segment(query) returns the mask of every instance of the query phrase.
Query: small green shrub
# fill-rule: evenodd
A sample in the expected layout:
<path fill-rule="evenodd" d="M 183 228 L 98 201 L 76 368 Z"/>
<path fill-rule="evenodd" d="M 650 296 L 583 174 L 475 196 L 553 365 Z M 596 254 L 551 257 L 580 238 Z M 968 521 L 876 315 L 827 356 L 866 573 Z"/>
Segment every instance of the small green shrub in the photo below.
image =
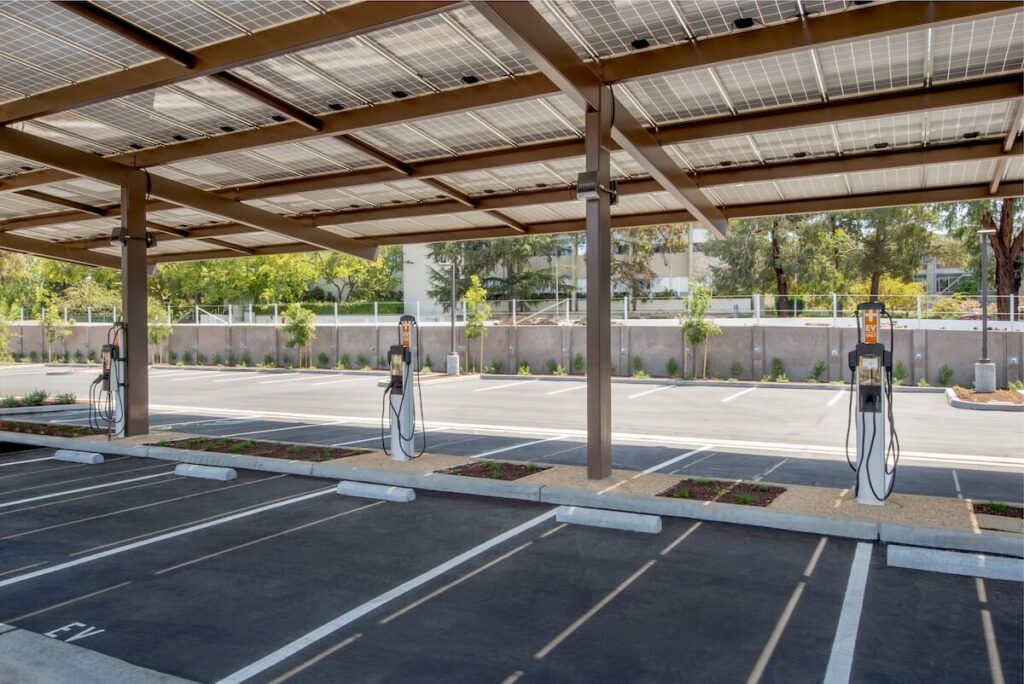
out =
<path fill-rule="evenodd" d="M 769 382 L 773 381 L 771 376 L 766 374 L 767 375 L 763 375 L 760 379 L 760 382 Z"/>
<path fill-rule="evenodd" d="M 916 384 L 917 387 L 929 387 L 931 386 L 925 378 L 920 378 Z"/>
<path fill-rule="evenodd" d="M 343 370 L 347 369 L 351 367 L 351 361 L 350 357 L 348 353 L 341 354 L 341 356 L 337 366 L 338 368 Z M 428 365 L 430 365 L 429 362 L 429 355 L 428 358 Z"/>
<path fill-rule="evenodd" d="M 243 367 L 248 367 L 253 365 L 252 357 L 247 351 L 241 355 L 239 365 Z"/>
<path fill-rule="evenodd" d="M 22 397 L 20 402 L 22 406 L 41 406 L 45 404 L 46 400 L 49 396 L 48 392 L 41 390 L 34 390 L 26 394 Z"/>
<path fill-rule="evenodd" d="M 1010 511 L 1010 506 L 999 502 L 989 502 L 984 505 L 993 512 L 996 513 L 1006 513 Z"/>
<path fill-rule="evenodd" d="M 687 489 L 679 489 L 674 492 L 673 496 L 677 498 L 682 498 L 686 499 L 691 498 L 691 492 Z"/>
<path fill-rule="evenodd" d="M 286 368 L 290 369 L 293 368 L 293 364 L 290 355 L 285 354 L 282 358 L 282 365 Z"/>
<path fill-rule="evenodd" d="M 827 367 L 825 362 L 818 360 L 813 367 L 810 375 L 809 380 L 813 382 L 818 382 L 821 380 L 821 376 L 825 373 Z"/>
<path fill-rule="evenodd" d="M 174 351 L 168 353 L 168 362 L 172 365 L 178 364 L 178 354 Z"/>
<path fill-rule="evenodd" d="M 0 407 L 5 408 L 13 408 L 21 406 L 20 399 L 12 395 L 6 395 L 0 399 Z"/>
<path fill-rule="evenodd" d="M 264 367 L 275 367 L 275 360 L 273 356 L 269 354 L 266 354 L 262 362 Z"/>
<path fill-rule="evenodd" d="M 426 368 L 433 368 L 434 364 L 429 354 L 425 356 L 425 360 L 423 366 Z"/>
<path fill-rule="evenodd" d="M 356 366 L 361 369 L 364 370 L 370 369 L 370 361 L 366 356 L 362 354 L 358 354 L 356 358 Z"/>
<path fill-rule="evenodd" d="M 320 352 L 317 357 L 317 366 L 321 368 L 326 368 L 329 364 L 329 355 L 324 352 Z"/>
<path fill-rule="evenodd" d="M 66 364 L 71 362 L 71 355 L 69 350 L 65 349 L 61 357 L 61 362 Z"/>
<path fill-rule="evenodd" d="M 585 360 L 581 353 L 577 352 L 573 358 L 572 363 L 572 367 L 575 372 L 580 373 L 585 370 Z"/>
<path fill-rule="evenodd" d="M 498 360 L 492 360 L 488 372 L 496 374 L 501 374 L 504 370 L 504 366 L 502 362 Z"/>
<path fill-rule="evenodd" d="M 779 357 L 774 357 L 771 362 L 771 376 L 776 379 L 780 376 L 785 376 L 785 369 L 783 361 Z"/>
<path fill-rule="evenodd" d="M 493 461 L 487 461 L 485 464 L 489 472 L 489 476 L 493 479 L 501 479 L 501 467 L 500 463 Z"/>
<path fill-rule="evenodd" d="M 788 377 L 785 373 L 781 373 L 774 378 L 774 382 L 781 383 L 788 383 L 789 381 Z"/>
<path fill-rule="evenodd" d="M 902 385 L 908 376 L 908 369 L 903 361 L 898 361 L 893 371 L 893 381 L 894 385 Z"/>
<path fill-rule="evenodd" d="M 89 350 L 87 357 L 87 361 L 90 363 L 97 363 L 97 355 L 95 350 Z M 176 359 L 176 353 L 171 355 Z"/>
<path fill-rule="evenodd" d="M 679 372 L 679 368 L 678 363 L 675 358 L 670 358 L 666 363 L 666 372 L 668 376 L 674 378 L 678 376 Z"/>
<path fill-rule="evenodd" d="M 294 445 L 288 449 L 289 453 L 296 454 L 301 454 L 305 452 L 305 445 Z"/>
<path fill-rule="evenodd" d="M 1008 384 L 1008 389 L 1013 390 L 1024 390 L 1024 381 L 1010 381 Z"/>
<path fill-rule="evenodd" d="M 32 350 L 29 354 L 29 358 L 32 363 L 36 363 L 39 359 L 39 357 L 38 353 L 34 350 Z"/>
<path fill-rule="evenodd" d="M 737 361 L 735 361 L 730 365 L 729 376 L 732 379 L 740 379 L 743 374 L 743 367 L 741 363 Z"/>
<path fill-rule="evenodd" d="M 739 494 L 735 496 L 735 503 L 742 505 L 749 505 L 753 504 L 754 500 L 750 495 L 744 494 Z"/>
<path fill-rule="evenodd" d="M 953 370 L 947 365 L 944 364 L 938 371 L 938 383 L 943 386 L 949 386 L 954 374 Z"/>
<path fill-rule="evenodd" d="M 550 359 L 546 362 L 546 366 L 549 373 L 554 374 L 555 370 L 560 367 L 558 363 L 555 359 Z"/>
<path fill-rule="evenodd" d="M 214 366 L 218 366 L 219 367 L 224 365 L 224 360 L 222 356 L 218 353 L 216 353 L 213 358 L 212 362 Z"/>
<path fill-rule="evenodd" d="M 79 364 L 83 363 L 85 358 L 83 352 L 80 350 L 76 350 L 74 353 L 74 361 Z"/>
<path fill-rule="evenodd" d="M 552 372 L 553 375 L 558 376 L 567 376 L 568 372 L 559 364 Z"/>
<path fill-rule="evenodd" d="M 517 371 L 517 375 L 523 376 L 531 374 L 531 368 L 529 364 L 523 361 L 518 367 Z"/>
<path fill-rule="evenodd" d="M 642 360 L 639 356 L 633 356 L 631 360 L 631 367 L 635 378 L 639 373 L 644 373 L 644 368 Z"/>
<path fill-rule="evenodd" d="M 388 368 L 388 361 L 384 356 L 380 356 L 377 361 L 377 368 Z"/>
<path fill-rule="evenodd" d="M 54 396 L 53 403 L 62 405 L 67 404 L 75 404 L 77 400 L 76 394 L 69 392 L 64 393 L 59 393 Z"/>
<path fill-rule="evenodd" d="M 185 350 L 182 355 L 182 362 L 187 365 L 193 365 L 193 356 L 191 351 Z"/>
<path fill-rule="evenodd" d="M 196 356 L 196 361 L 197 365 L 207 365 L 208 360 L 205 354 L 199 351 Z"/>

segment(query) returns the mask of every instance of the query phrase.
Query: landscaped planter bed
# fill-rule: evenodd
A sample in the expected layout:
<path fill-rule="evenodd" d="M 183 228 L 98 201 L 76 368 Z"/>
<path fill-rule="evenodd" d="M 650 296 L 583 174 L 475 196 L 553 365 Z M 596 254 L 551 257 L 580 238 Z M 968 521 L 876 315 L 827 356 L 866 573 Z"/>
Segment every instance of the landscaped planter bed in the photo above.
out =
<path fill-rule="evenodd" d="M 103 433 L 88 427 L 66 425 L 8 421 L 0 420 L 0 431 L 4 431 L 60 437 L 80 437 L 94 435 Z"/>
<path fill-rule="evenodd" d="M 226 438 L 210 438 L 197 437 L 180 440 L 158 442 L 158 446 L 199 451 L 266 457 L 298 461 L 320 462 L 352 456 L 367 452 L 361 449 L 348 449 L 324 446 L 289 444 L 263 441 Z"/>
<path fill-rule="evenodd" d="M 988 503 L 973 503 L 973 509 L 975 514 L 990 515 L 1020 519 L 1024 518 L 1024 508 L 995 502 Z"/>
<path fill-rule="evenodd" d="M 512 481 L 534 474 L 548 469 L 531 463 L 524 464 L 494 461 L 481 461 L 453 467 L 439 472 L 446 474 L 470 477 Z"/>
<path fill-rule="evenodd" d="M 979 403 L 997 403 L 1024 404 L 1024 395 L 1014 390 L 1002 389 L 998 389 L 994 392 L 990 393 L 976 393 L 974 390 L 961 387 L 952 388 L 960 400 Z"/>
<path fill-rule="evenodd" d="M 682 479 L 675 485 L 657 494 L 660 497 L 709 501 L 766 507 L 787 489 L 775 486 L 743 482 L 737 483 L 705 479 Z"/>

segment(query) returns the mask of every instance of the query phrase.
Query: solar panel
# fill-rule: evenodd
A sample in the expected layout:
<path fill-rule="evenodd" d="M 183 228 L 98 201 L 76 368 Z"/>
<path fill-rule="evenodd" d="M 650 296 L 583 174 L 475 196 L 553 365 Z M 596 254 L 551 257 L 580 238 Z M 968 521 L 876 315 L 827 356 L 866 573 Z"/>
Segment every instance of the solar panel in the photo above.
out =
<path fill-rule="evenodd" d="M 920 168 L 902 168 L 851 174 L 847 175 L 853 193 L 858 194 L 916 189 L 920 188 L 922 181 L 922 173 Z"/>
<path fill-rule="evenodd" d="M 881 91 L 923 84 L 924 78 L 924 68 L 927 40 L 925 30 L 886 35 L 881 37 L 826 46 L 817 48 L 821 69 L 828 94 L 834 97 L 847 96 L 876 91 Z"/>
<path fill-rule="evenodd" d="M 1024 64 L 1024 13 L 1018 12 L 1010 16 L 993 17 L 936 27 L 933 34 L 933 48 L 934 80 L 938 82 L 986 75 L 1020 69 Z"/>
<path fill-rule="evenodd" d="M 655 76 L 632 81 L 621 86 L 639 102 L 642 112 L 627 98 L 622 99 L 623 104 L 637 117 L 644 118 L 643 113 L 649 114 L 656 124 L 663 124 L 730 113 L 729 106 L 718 90 L 706 69 L 701 69 Z"/>
<path fill-rule="evenodd" d="M 817 197 L 839 196 L 847 194 L 847 186 L 841 174 L 833 174 L 835 175 L 819 176 L 777 181 L 777 185 L 786 199 L 796 200 Z"/>
<path fill-rule="evenodd" d="M 753 137 L 758 148 L 767 161 L 782 161 L 794 158 L 809 158 L 831 156 L 837 154 L 830 126 L 815 126 L 793 129 L 786 129 L 754 134 Z"/>
<path fill-rule="evenodd" d="M 740 111 L 761 109 L 796 103 L 818 101 L 820 97 L 814 74 L 814 65 L 809 51 L 804 51 L 759 59 L 727 64 L 714 68 L 725 88 L 730 101 Z"/>
<path fill-rule="evenodd" d="M 935 187 L 974 184 L 987 184 L 993 179 L 996 169 L 997 161 L 991 159 L 938 165 L 930 165 L 924 168 L 924 184 L 928 187 Z"/>
<path fill-rule="evenodd" d="M 954 142 L 962 140 L 967 136 L 980 138 L 999 137 L 1005 135 L 1007 122 L 1013 102 L 1003 101 L 985 104 L 929 111 L 928 117 L 929 142 Z"/>
<path fill-rule="evenodd" d="M 215 14 L 204 9 L 202 3 L 180 2 L 153 2 L 149 0 L 96 0 L 97 4 L 131 22 L 143 29 L 187 50 L 191 50 L 213 43 L 243 35 L 245 30 L 230 24 Z"/>

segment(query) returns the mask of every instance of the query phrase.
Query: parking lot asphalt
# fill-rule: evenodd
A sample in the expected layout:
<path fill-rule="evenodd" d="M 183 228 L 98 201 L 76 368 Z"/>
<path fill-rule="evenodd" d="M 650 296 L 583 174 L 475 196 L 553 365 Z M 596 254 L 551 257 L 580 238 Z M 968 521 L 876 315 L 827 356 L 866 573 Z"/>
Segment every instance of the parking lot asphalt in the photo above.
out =
<path fill-rule="evenodd" d="M 0 621 L 139 665 L 200 682 L 587 682 L 660 681 L 783 682 L 1020 682 L 1024 680 L 1022 606 L 1020 584 L 888 568 L 883 547 L 827 537 L 666 518 L 661 534 L 649 535 L 557 524 L 552 507 L 540 504 L 422 492 L 408 505 L 337 496 L 330 481 L 242 471 L 229 483 L 182 478 L 147 460 L 111 457 L 104 465 L 82 466 L 51 461 L 46 448 L 0 454 Z"/>

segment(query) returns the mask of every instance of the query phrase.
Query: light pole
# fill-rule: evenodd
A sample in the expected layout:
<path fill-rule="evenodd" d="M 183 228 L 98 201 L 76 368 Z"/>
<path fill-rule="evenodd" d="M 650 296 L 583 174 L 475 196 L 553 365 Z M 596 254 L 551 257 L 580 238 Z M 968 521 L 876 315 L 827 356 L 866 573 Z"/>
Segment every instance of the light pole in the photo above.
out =
<path fill-rule="evenodd" d="M 456 335 L 456 263 L 454 261 L 448 262 L 436 263 L 440 267 L 449 267 L 451 272 L 451 286 L 450 290 L 451 298 L 451 307 L 450 311 L 451 325 L 451 349 L 446 361 L 446 369 L 448 375 L 459 375 L 459 357 L 457 352 Z"/>
<path fill-rule="evenodd" d="M 975 391 L 979 393 L 995 392 L 996 387 L 996 372 L 995 365 L 988 357 L 988 255 L 989 247 L 988 242 L 989 236 L 995 233 L 995 229 L 982 229 L 978 231 L 980 243 L 981 257 L 982 323 L 982 350 L 981 357 L 975 365 Z"/>

